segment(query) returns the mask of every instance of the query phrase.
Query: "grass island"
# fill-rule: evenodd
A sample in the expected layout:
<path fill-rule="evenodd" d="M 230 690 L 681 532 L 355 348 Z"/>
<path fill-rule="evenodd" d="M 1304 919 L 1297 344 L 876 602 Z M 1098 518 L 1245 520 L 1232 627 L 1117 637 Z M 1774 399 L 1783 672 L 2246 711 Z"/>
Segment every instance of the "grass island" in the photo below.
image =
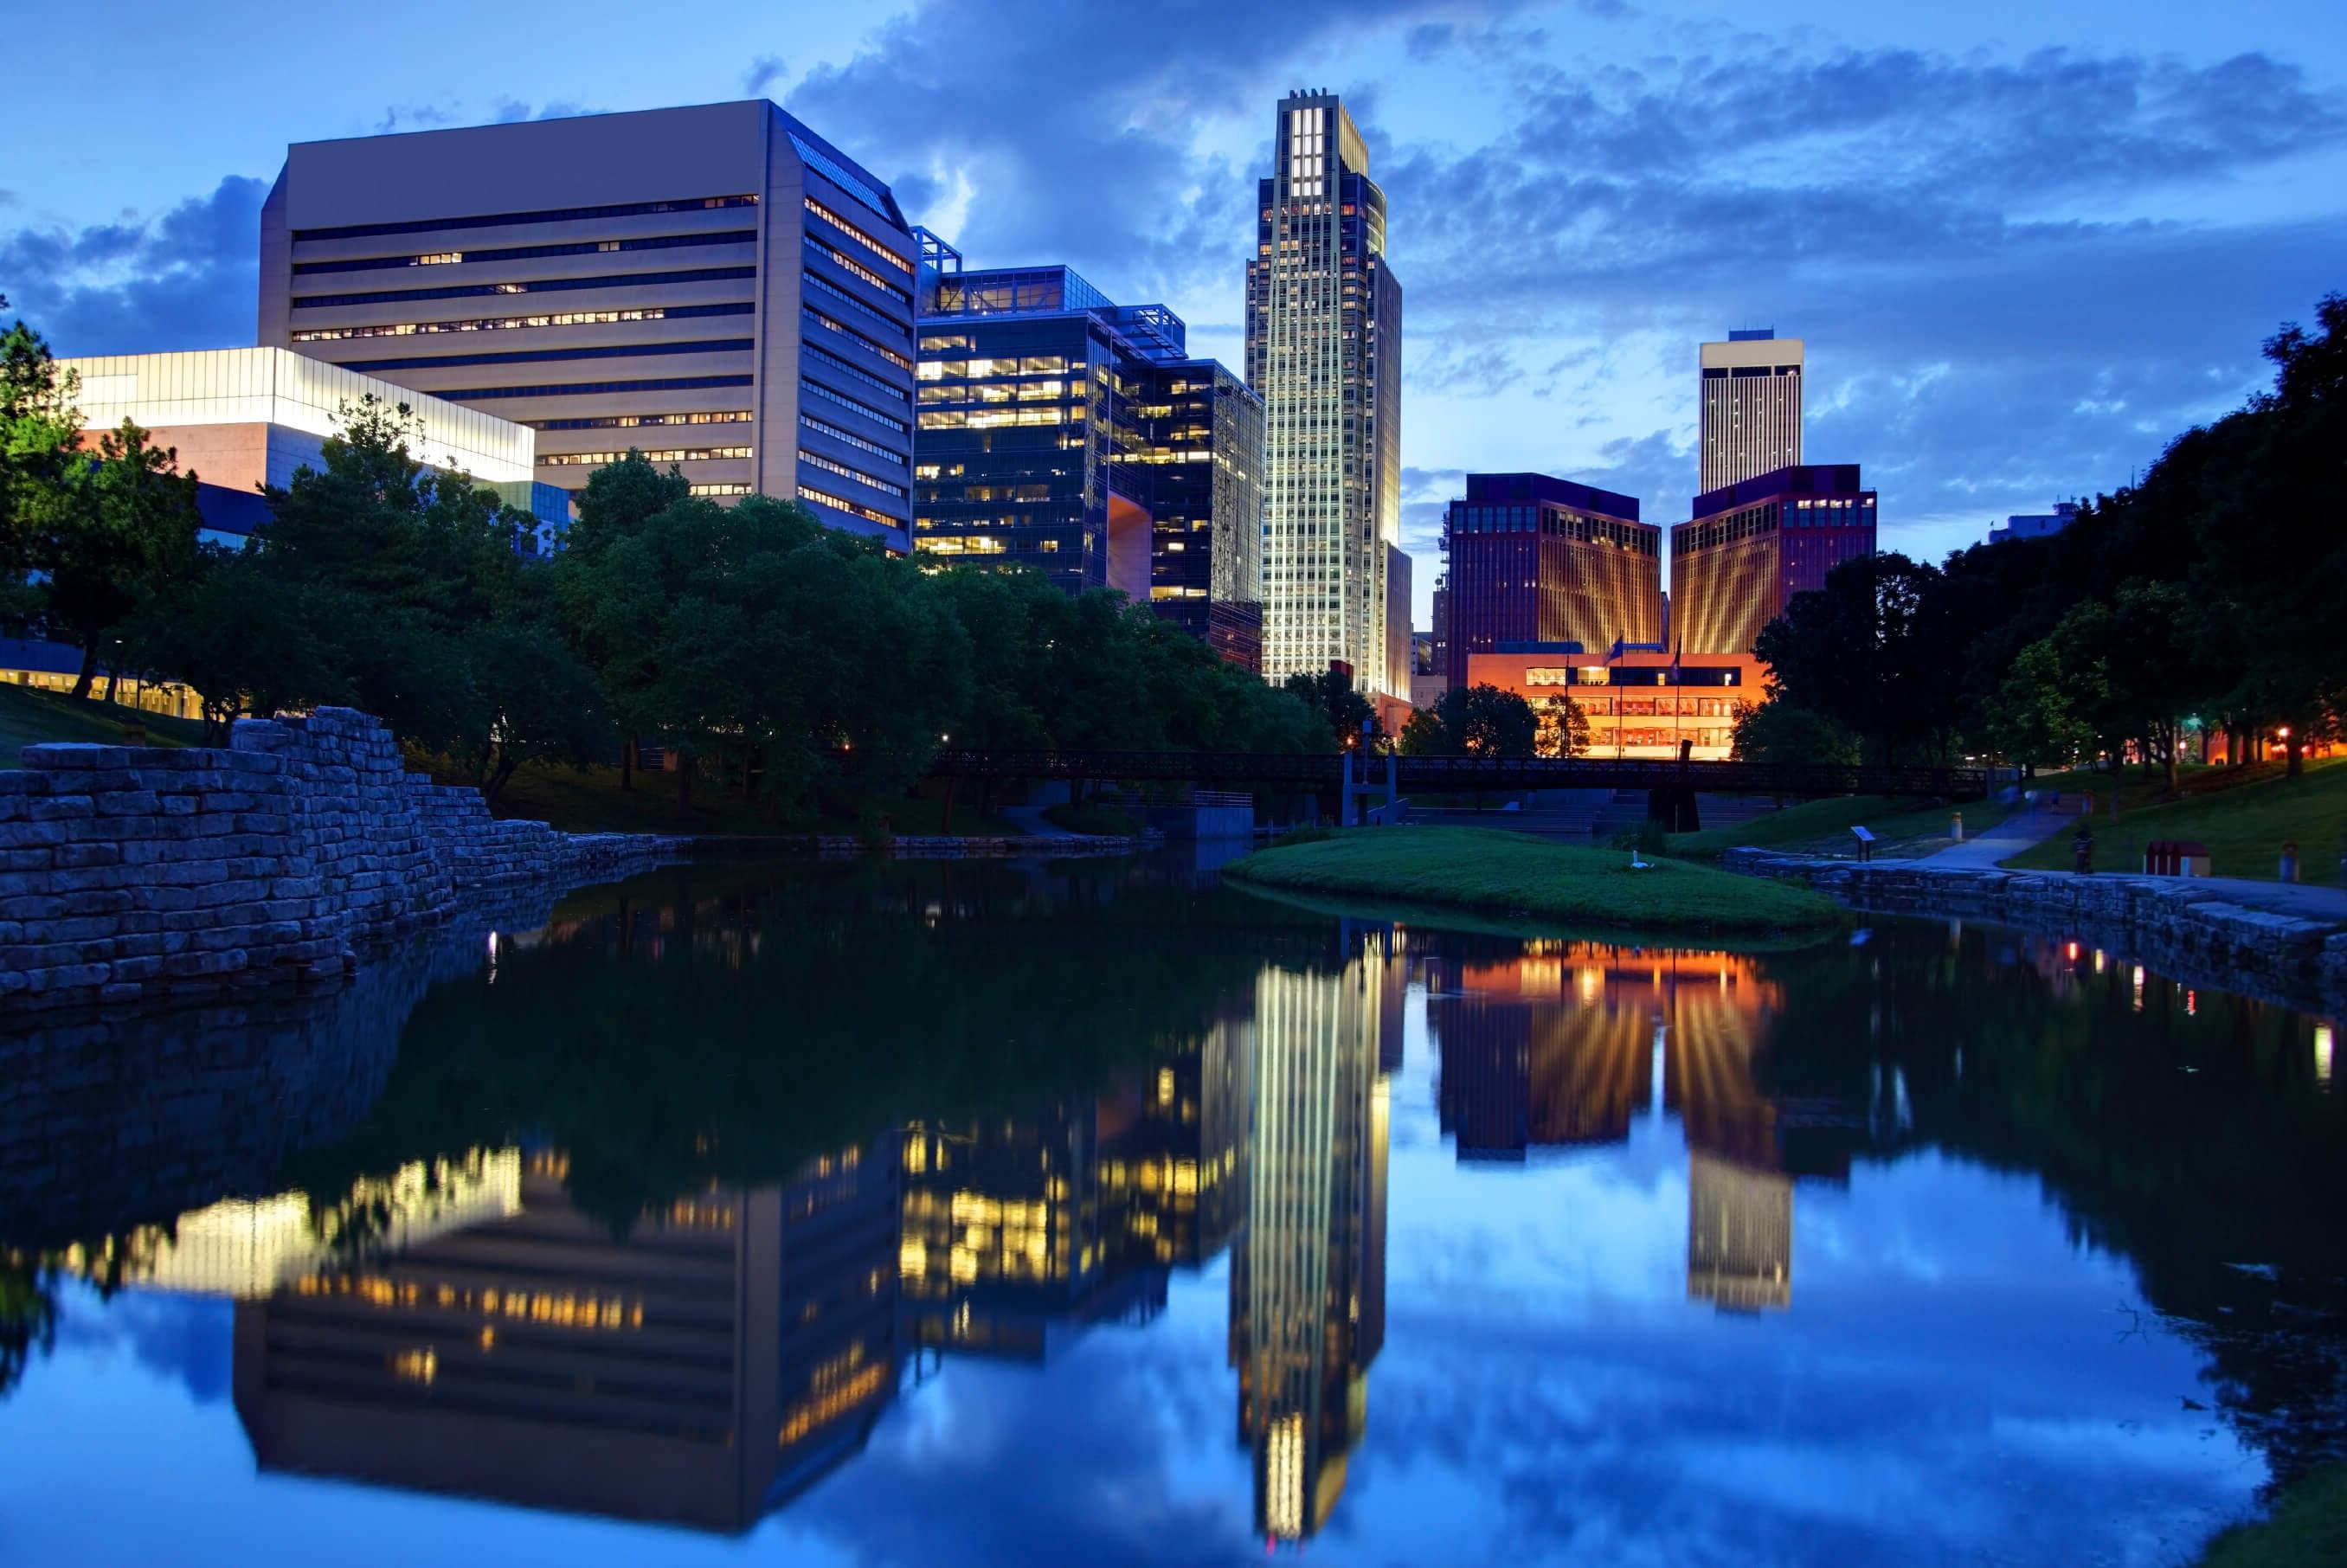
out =
<path fill-rule="evenodd" d="M 1671 858 L 1653 858 L 1635 869 L 1630 853 L 1561 845 L 1538 836 L 1493 829 L 1442 826 L 1365 829 L 1259 850 L 1224 869 L 1238 884 L 1299 894 L 1397 902 L 1544 920 L 1581 927 L 1623 927 L 1655 932 L 1747 935 L 1831 929 L 1844 918 L 1840 906 L 1824 895 L 1785 884 L 1748 878 Z"/>

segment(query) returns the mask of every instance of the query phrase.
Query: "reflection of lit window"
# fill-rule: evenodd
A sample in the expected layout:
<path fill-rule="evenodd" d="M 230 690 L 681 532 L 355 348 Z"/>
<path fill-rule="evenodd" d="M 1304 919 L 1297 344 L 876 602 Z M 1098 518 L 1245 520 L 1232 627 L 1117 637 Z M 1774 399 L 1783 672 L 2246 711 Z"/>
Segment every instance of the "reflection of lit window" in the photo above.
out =
<path fill-rule="evenodd" d="M 399 1353 L 392 1358 L 391 1368 L 395 1376 L 403 1379 L 429 1384 L 434 1381 L 436 1372 L 436 1355 L 431 1348 L 425 1348 Z"/>

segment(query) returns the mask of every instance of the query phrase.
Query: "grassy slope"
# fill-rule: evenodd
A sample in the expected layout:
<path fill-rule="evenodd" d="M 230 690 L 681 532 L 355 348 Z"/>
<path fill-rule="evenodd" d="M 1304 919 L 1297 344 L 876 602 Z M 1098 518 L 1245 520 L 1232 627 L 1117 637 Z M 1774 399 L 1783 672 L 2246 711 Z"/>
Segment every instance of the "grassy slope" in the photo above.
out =
<path fill-rule="evenodd" d="M 690 815 L 680 816 L 676 802 L 676 776 L 671 773 L 638 774 L 632 790 L 620 791 L 617 769 L 592 769 L 583 774 L 568 769 L 527 767 L 509 782 L 492 809 L 498 817 L 544 820 L 567 831 L 714 835 L 769 835 L 809 832 L 853 834 L 853 822 L 810 824 L 770 821 L 755 804 L 696 784 Z M 912 798 L 892 804 L 886 810 L 897 834 L 929 834 L 940 832 L 941 802 Z M 950 831 L 964 835 L 1019 835 L 1026 830 L 1003 819 L 983 816 L 968 799 L 957 802 Z"/>
<path fill-rule="evenodd" d="M 1831 899 L 1788 885 L 1744 878 L 1684 862 L 1664 861 L 1634 872 L 1624 853 L 1563 845 L 1538 836 L 1474 827 L 1400 827 L 1346 832 L 1329 839 L 1257 852 L 1225 869 L 1235 880 L 1298 893 L 1395 901 L 1530 917 L 1573 925 L 1670 931 L 1750 932 L 1831 927 L 1840 917 Z"/>
<path fill-rule="evenodd" d="M 2283 1496 L 2270 1521 L 2229 1529 L 2211 1543 L 2199 1568 L 2328 1568 L 2347 1562 L 2347 1467 L 2334 1467 L 2306 1478 Z"/>
<path fill-rule="evenodd" d="M 201 743 L 203 727 L 200 722 L 165 717 L 118 705 L 75 702 L 69 697 L 12 684 L 0 684 L 0 765 L 15 766 L 16 752 L 25 745 L 49 743 L 123 743 L 123 726 L 133 723 L 145 726 L 147 745 L 177 746 Z"/>
<path fill-rule="evenodd" d="M 2311 762 L 2301 780 L 2289 781 L 2271 764 L 2226 788 L 2220 775 L 2196 780 L 2205 791 L 2168 804 L 2148 804 L 2150 790 L 2133 784 L 2123 790 L 2121 816 L 2115 822 L 2098 814 L 2094 825 L 2096 867 L 2109 872 L 2137 869 L 2143 845 L 2150 839 L 2198 840 L 2209 845 L 2214 876 L 2273 880 L 2282 843 L 2294 838 L 2300 848 L 2302 880 L 2337 885 L 2338 860 L 2347 831 L 2347 761 Z M 2007 866 L 2034 869 L 2067 869 L 2072 860 L 2067 833 L 2004 862 Z"/>

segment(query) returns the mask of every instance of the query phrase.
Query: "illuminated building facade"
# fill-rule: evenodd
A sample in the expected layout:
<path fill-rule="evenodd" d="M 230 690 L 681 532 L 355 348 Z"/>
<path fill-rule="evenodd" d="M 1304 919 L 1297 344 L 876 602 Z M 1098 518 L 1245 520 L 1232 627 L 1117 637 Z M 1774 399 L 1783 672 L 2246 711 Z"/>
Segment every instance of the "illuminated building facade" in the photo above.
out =
<path fill-rule="evenodd" d="M 1389 1081 L 1378 1065 L 1387 968 L 1399 959 L 1368 951 L 1333 973 L 1268 968 L 1258 978 L 1255 1000 L 1256 1081 L 1247 1226 L 1231 1261 L 1230 1353 L 1239 1381 L 1238 1437 L 1254 1457 L 1257 1528 L 1269 1541 L 1301 1540 L 1318 1531 L 1345 1487 L 1347 1455 L 1365 1430 L 1368 1371 L 1384 1342 L 1386 1175 Z"/>
<path fill-rule="evenodd" d="M 710 1189 L 642 1215 L 620 1237 L 607 1219 L 579 1213 L 565 1195 L 568 1157 L 546 1151 L 524 1157 L 516 1213 L 381 1255 L 313 1268 L 236 1307 L 234 1400 L 261 1468 L 736 1532 L 856 1451 L 897 1389 L 897 1158 L 887 1142 L 821 1158 L 788 1185 L 753 1190 Z"/>
<path fill-rule="evenodd" d="M 1471 654 L 1466 661 L 1462 684 L 1489 684 L 1524 697 L 1542 717 L 1542 749 L 1553 753 L 1555 742 L 1554 707 L 1568 696 L 1588 720 L 1587 756 L 1671 759 L 1686 743 L 1695 760 L 1725 760 L 1732 752 L 1736 720 L 1766 699 L 1767 667 L 1753 656 L 1677 654 L 1648 649 L 1609 655 L 1606 650 L 1586 651 L 1568 646 L 1504 645 L 1500 652 Z"/>
<path fill-rule="evenodd" d="M 1771 329 L 1732 331 L 1727 341 L 1703 343 L 1698 352 L 1701 384 L 1699 485 L 1707 493 L 1802 462 L 1804 341 L 1777 338 Z"/>
<path fill-rule="evenodd" d="M 1671 543 L 1672 647 L 1687 654 L 1747 654 L 1760 631 L 1797 594 L 1820 589 L 1834 566 L 1876 553 L 1877 497 L 1863 487 L 1859 465 L 1787 466 L 1695 497 L 1692 520 L 1673 527 Z"/>
<path fill-rule="evenodd" d="M 1247 268 L 1246 379 L 1264 398 L 1266 423 L 1263 673 L 1273 682 L 1344 664 L 1362 689 L 1406 699 L 1408 682 L 1392 682 L 1396 663 L 1388 654 L 1390 547 L 1399 543 L 1401 289 L 1386 259 L 1386 201 L 1368 174 L 1366 146 L 1337 95 L 1297 92 L 1282 100 L 1276 115 L 1274 174 L 1259 182 L 1257 252 Z"/>
<path fill-rule="evenodd" d="M 1068 267 L 963 272 L 951 248 L 926 239 L 917 375 L 919 446 L 915 497 L 917 546 L 944 558 L 975 558 L 1040 571 L 1068 591 L 1117 589 L 1251 671 L 1260 663 L 1259 569 L 1263 424 L 1262 403 L 1225 366 L 1187 354 L 1185 324 L 1163 305 L 1118 306 Z"/>
<path fill-rule="evenodd" d="M 1539 474 L 1468 475 L 1465 497 L 1450 502 L 1444 520 L 1446 647 L 1453 686 L 1468 685 L 1467 661 L 1507 643 L 1577 643 L 1602 652 L 1618 642 L 1659 645 L 1662 638 L 1660 528 L 1640 522 L 1636 498 Z"/>
<path fill-rule="evenodd" d="M 774 104 L 753 101 L 295 144 L 261 212 L 258 341 L 497 415 L 537 431 L 536 476 L 570 490 L 631 446 L 682 471 L 699 495 L 796 497 L 829 524 L 905 545 L 909 522 L 916 246 L 887 186 Z"/>
<path fill-rule="evenodd" d="M 1460 1161 L 1522 1160 L 1532 1148 L 1625 1142 L 1635 1118 L 1661 1104 L 1679 1117 L 1690 1156 L 1686 1293 L 1726 1310 L 1751 1311 L 1790 1305 L 1793 1183 L 1785 1167 L 1777 1106 L 1754 1085 L 1753 1061 L 1782 998 L 1751 958 L 1725 954 L 1654 954 L 1603 943 L 1534 942 L 1491 962 L 1464 957 L 1429 979 L 1428 1026 L 1440 1056 L 1437 1104 Z"/>

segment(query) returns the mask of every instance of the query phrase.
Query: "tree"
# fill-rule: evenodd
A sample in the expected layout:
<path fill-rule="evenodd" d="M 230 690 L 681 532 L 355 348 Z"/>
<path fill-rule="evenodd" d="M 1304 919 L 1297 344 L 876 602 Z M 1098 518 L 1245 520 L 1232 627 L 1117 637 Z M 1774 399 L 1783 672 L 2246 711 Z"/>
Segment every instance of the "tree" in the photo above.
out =
<path fill-rule="evenodd" d="M 1536 750 L 1541 756 L 1571 757 L 1585 754 L 1590 742 L 1590 727 L 1584 710 L 1567 693 L 1539 698 L 1532 702 L 1538 722 Z"/>
<path fill-rule="evenodd" d="M 2065 674 L 2055 645 L 2049 637 L 2022 648 L 2002 684 L 1984 707 L 1983 737 L 1992 751 L 2010 763 L 2029 767 L 2043 761 L 2065 765 L 2093 743 L 2093 727 L 2078 715 L 2081 705 L 2099 702 L 2098 674 L 2073 678 Z"/>
<path fill-rule="evenodd" d="M 1437 712 L 1454 754 L 1485 757 L 1529 757 L 1534 754 L 1539 734 L 1539 717 L 1523 697 L 1487 683 L 1449 691 L 1437 704 Z"/>
<path fill-rule="evenodd" d="M 1732 754 L 1737 760 L 1772 764 L 1854 764 L 1859 759 L 1859 744 L 1849 730 L 1833 720 L 1773 693 L 1765 702 L 1740 711 L 1734 723 Z"/>
<path fill-rule="evenodd" d="M 1881 763 L 1895 764 L 1920 748 L 1944 763 L 1953 747 L 1963 711 L 1957 673 L 1963 668 L 1965 650 L 1975 631 L 1958 621 L 1942 572 L 1894 552 L 1844 562 L 1829 573 L 1822 589 L 1795 595 L 1783 614 L 1763 628 L 1754 652 L 1771 668 L 1772 692 L 1853 732 Z"/>
<path fill-rule="evenodd" d="M 1414 709 L 1399 739 L 1399 751 L 1407 756 L 1427 756 L 1457 754 L 1436 707 Z"/>
<path fill-rule="evenodd" d="M 75 463 L 82 422 L 73 405 L 78 387 L 71 373 L 59 371 L 45 341 L 19 319 L 0 338 L 0 624 L 23 625 L 39 610 L 39 594 L 29 577 L 38 567 L 37 542 Z"/>
<path fill-rule="evenodd" d="M 1321 713 L 1337 749 L 1358 744 L 1363 724 L 1374 718 L 1375 710 L 1367 698 L 1355 690 L 1350 678 L 1340 671 L 1329 670 L 1316 674 L 1301 672 L 1289 676 L 1282 689 L 1307 702 Z"/>
<path fill-rule="evenodd" d="M 198 692 L 210 744 L 226 744 L 233 720 L 247 712 L 263 714 L 309 702 L 350 700 L 331 672 L 326 671 L 303 602 L 270 581 L 257 555 L 241 549 L 201 543 L 186 575 L 144 600 L 124 629 L 125 664 L 151 676 L 181 682 Z"/>
<path fill-rule="evenodd" d="M 102 436 L 98 461 L 73 466 L 37 510 L 32 560 L 44 578 L 43 610 L 52 633 L 67 632 L 80 644 L 83 660 L 72 695 L 81 701 L 90 694 L 102 650 L 144 596 L 160 591 L 191 565 L 200 522 L 194 476 L 177 473 L 177 450 L 150 447 L 146 432 L 127 419 L 120 427 Z"/>

